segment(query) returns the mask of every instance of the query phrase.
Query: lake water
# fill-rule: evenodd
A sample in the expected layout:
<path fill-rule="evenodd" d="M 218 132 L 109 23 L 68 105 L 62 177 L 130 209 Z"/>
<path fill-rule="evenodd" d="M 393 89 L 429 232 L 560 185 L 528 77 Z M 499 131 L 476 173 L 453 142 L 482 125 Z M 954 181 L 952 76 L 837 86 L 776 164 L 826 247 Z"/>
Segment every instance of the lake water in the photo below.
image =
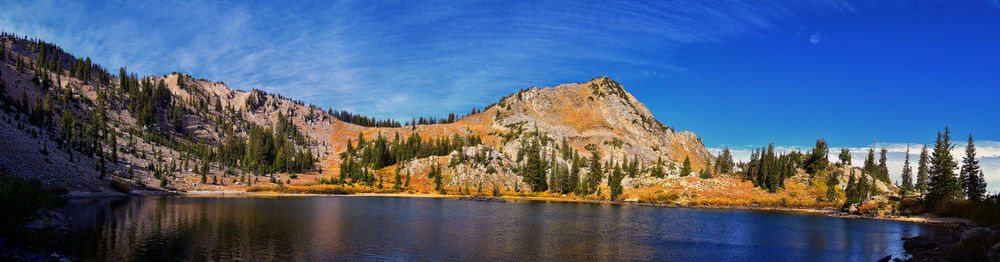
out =
<path fill-rule="evenodd" d="M 102 199 L 72 200 L 64 209 L 72 221 L 67 247 L 67 255 L 81 261 L 224 261 L 422 260 L 517 260 L 540 261 L 648 260 L 673 261 L 873 261 L 890 254 L 903 255 L 901 238 L 933 230 L 929 226 L 905 222 L 846 219 L 788 212 L 667 208 L 585 203 L 526 201 L 495 203 L 443 199 L 380 197 L 138 197 L 127 199 Z"/>

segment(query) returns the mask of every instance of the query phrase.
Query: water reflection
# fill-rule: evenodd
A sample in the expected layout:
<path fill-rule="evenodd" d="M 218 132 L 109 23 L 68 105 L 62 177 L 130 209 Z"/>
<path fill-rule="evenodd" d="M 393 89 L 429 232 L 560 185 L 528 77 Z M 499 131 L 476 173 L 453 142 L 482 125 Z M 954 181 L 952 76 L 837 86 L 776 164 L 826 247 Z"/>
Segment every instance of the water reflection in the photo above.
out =
<path fill-rule="evenodd" d="M 900 238 L 931 230 L 923 225 L 889 221 L 855 220 L 778 212 L 657 208 L 579 203 L 520 201 L 512 203 L 489 203 L 441 199 L 370 197 L 285 197 L 263 198 L 153 197 L 142 198 L 74 200 L 64 208 L 74 222 L 67 248 L 70 255 L 82 261 L 327 260 L 638 260 L 842 261 L 875 260 L 889 254 L 902 255 Z"/>

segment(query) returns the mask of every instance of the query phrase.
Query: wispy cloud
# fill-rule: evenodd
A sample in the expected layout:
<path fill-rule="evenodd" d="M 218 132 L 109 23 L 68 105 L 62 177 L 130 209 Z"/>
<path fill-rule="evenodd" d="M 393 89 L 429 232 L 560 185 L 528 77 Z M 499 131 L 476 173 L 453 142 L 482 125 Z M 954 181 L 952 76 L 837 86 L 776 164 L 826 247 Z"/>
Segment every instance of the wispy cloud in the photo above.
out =
<path fill-rule="evenodd" d="M 655 58 L 686 44 L 720 42 L 773 29 L 776 21 L 806 15 L 853 12 L 855 7 L 843 1 L 811 1 L 798 3 L 744 2 L 645 2 L 503 1 L 439 2 L 429 1 L 379 2 L 365 1 L 272 3 L 268 2 L 240 3 L 209 1 L 120 2 L 0 1 L 5 8 L 0 11 L 0 29 L 37 37 L 59 44 L 75 54 L 88 55 L 111 69 L 123 66 L 142 74 L 164 74 L 178 70 L 225 83 L 237 89 L 260 89 L 277 92 L 322 106 L 340 109 L 353 108 L 372 115 L 405 118 L 415 115 L 460 112 L 492 102 L 498 97 L 522 87 L 584 80 L 604 74 L 580 66 L 599 63 L 604 68 L 634 67 L 653 72 L 649 76 L 663 76 L 686 69 Z M 402 93 L 410 99 L 387 108 L 385 99 Z"/>

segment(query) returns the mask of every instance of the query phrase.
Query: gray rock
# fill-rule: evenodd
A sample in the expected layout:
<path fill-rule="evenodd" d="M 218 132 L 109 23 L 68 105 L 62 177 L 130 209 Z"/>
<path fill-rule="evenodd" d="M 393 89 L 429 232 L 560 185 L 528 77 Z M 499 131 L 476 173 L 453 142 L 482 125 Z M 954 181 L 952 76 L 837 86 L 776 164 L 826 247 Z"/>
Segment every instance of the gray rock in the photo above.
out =
<path fill-rule="evenodd" d="M 989 228 L 983 227 L 974 227 L 976 228 L 971 228 L 965 231 L 961 234 L 961 243 L 964 245 L 981 245 L 985 246 L 995 240 L 997 236 L 996 232 Z"/>
<path fill-rule="evenodd" d="M 1000 241 L 997 242 L 997 243 L 993 245 L 989 253 L 989 257 L 995 261 L 1000 261 Z"/>

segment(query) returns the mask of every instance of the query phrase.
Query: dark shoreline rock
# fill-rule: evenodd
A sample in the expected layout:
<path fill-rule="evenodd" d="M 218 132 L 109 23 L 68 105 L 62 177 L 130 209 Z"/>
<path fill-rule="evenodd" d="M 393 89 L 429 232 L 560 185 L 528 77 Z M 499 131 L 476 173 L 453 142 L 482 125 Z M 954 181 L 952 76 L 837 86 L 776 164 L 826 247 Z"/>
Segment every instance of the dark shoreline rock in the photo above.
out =
<path fill-rule="evenodd" d="M 459 197 L 458 200 L 468 200 L 472 201 L 489 202 L 507 202 L 505 199 L 501 198 L 492 197 L 480 196 L 470 196 L 468 197 Z"/>
<path fill-rule="evenodd" d="M 991 257 L 992 246 L 1000 240 L 1000 236 L 992 229 L 984 227 L 976 227 L 968 225 L 950 225 L 937 230 L 932 234 L 925 234 L 904 239 L 903 247 L 906 252 L 912 255 L 909 259 L 900 261 L 923 262 L 921 261 L 1000 261 L 1000 257 Z"/>

